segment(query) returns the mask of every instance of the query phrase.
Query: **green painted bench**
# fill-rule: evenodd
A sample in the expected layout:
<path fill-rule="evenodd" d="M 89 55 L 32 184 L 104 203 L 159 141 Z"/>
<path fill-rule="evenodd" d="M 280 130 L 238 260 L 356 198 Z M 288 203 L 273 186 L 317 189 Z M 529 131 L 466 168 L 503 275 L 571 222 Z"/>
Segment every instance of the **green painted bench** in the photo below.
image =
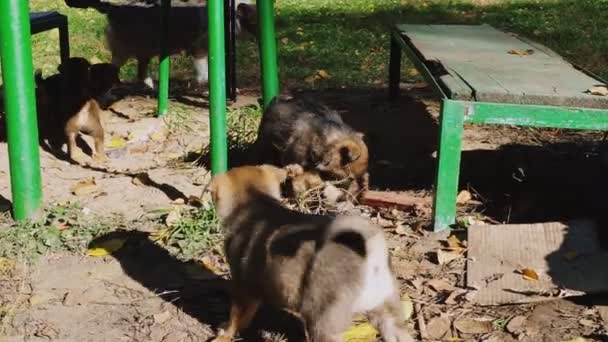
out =
<path fill-rule="evenodd" d="M 442 100 L 439 129 L 438 159 L 433 208 L 434 231 L 448 229 L 456 220 L 456 200 L 458 189 L 463 123 L 512 125 L 594 130 L 608 130 L 608 96 L 593 95 L 587 92 L 592 86 L 606 86 L 604 81 L 566 61 L 556 53 L 541 45 L 523 38 L 500 31 L 488 25 L 396 25 L 392 28 L 389 73 L 389 96 L 393 99 L 399 95 L 401 56 L 403 51 Z"/>

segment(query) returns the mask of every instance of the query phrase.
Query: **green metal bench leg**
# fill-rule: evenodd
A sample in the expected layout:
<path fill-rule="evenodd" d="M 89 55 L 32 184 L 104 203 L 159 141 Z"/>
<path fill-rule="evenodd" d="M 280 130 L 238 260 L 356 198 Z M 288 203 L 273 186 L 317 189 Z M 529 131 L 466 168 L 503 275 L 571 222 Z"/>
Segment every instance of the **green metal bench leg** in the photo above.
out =
<path fill-rule="evenodd" d="M 6 113 L 7 135 L 13 206 L 13 214 L 16 220 L 35 218 L 40 212 L 42 199 L 37 120 L 35 101 L 34 77 L 32 60 L 31 33 L 29 14 L 29 2 L 20 0 L 2 0 L 0 4 L 0 11 L 4 16 L 0 23 L 0 58 L 2 62 L 2 73 L 4 88 L 4 96 Z"/>
<path fill-rule="evenodd" d="M 433 211 L 434 223 L 434 231 L 440 231 L 448 228 L 455 223 L 456 215 L 456 200 L 459 182 L 459 176 L 465 107 L 462 103 L 447 100 L 443 100 L 441 110 L 440 120 L 438 154 L 438 162 L 435 186 L 435 191 Z"/>
<path fill-rule="evenodd" d="M 400 80 L 401 60 L 402 53 L 400 45 L 396 42 L 394 36 L 393 38 L 391 34 L 389 69 L 389 99 L 392 100 L 398 98 L 400 90 L 399 87 Z"/>
<path fill-rule="evenodd" d="M 64 16 L 62 19 L 62 23 L 59 27 L 59 35 L 60 53 L 61 63 L 66 63 L 70 56 L 69 37 L 68 22 L 67 17 Z"/>
<path fill-rule="evenodd" d="M 158 116 L 163 116 L 167 113 L 168 101 L 169 80 L 170 68 L 170 58 L 168 49 L 169 25 L 169 19 L 171 4 L 171 0 L 162 0 L 161 5 L 160 21 L 161 31 L 160 44 L 159 67 L 158 105 L 157 112 Z"/>
<path fill-rule="evenodd" d="M 207 4 L 208 8 L 209 38 L 209 59 L 208 63 L 209 73 L 210 137 L 211 159 L 211 170 L 213 175 L 225 172 L 227 169 L 227 153 L 226 106 L 226 69 L 224 25 L 224 7 L 223 0 L 208 0 Z"/>
<path fill-rule="evenodd" d="M 263 95 L 263 103 L 265 108 L 279 92 L 276 39 L 273 14 L 273 0 L 257 0 L 256 2 L 258 17 L 258 21 L 260 29 L 259 36 L 259 45 L 261 64 L 261 70 L 263 87 L 262 91 Z"/>

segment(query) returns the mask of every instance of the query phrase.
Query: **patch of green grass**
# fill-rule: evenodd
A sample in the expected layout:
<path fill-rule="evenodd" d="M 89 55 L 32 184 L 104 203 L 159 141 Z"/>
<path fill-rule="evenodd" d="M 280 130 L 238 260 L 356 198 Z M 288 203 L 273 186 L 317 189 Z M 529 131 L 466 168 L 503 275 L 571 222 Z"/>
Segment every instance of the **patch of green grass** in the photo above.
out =
<path fill-rule="evenodd" d="M 87 245 L 93 238 L 111 230 L 112 220 L 107 218 L 103 220 L 84 214 L 81 208 L 76 204 L 68 204 L 64 205 L 52 205 L 45 210 L 43 219 L 36 222 L 31 221 L 15 222 L 0 228 L 0 256 L 12 259 L 24 259 L 30 261 L 34 261 L 40 256 L 49 252 L 66 251 L 79 253 L 84 251 Z"/>
<path fill-rule="evenodd" d="M 608 6 L 608 2 L 595 0 L 497 0 L 488 5 L 478 5 L 484 1 L 469 0 L 277 0 L 275 5 L 280 77 L 282 87 L 324 88 L 329 87 L 374 87 L 386 83 L 389 45 L 388 26 L 394 23 L 459 24 L 489 23 L 499 28 L 516 32 L 544 44 L 591 71 L 608 79 Z M 93 9 L 76 9 L 67 7 L 63 0 L 39 0 L 30 2 L 31 10 L 57 10 L 69 16 L 70 38 L 72 55 L 105 61 L 111 60 L 104 41 L 105 17 Z M 239 86 L 257 87 L 260 83 L 257 43 L 240 39 L 237 50 Z M 47 32 L 33 36 L 34 64 L 46 74 L 55 72 L 59 59 L 58 32 Z M 182 55 L 171 58 L 172 76 L 190 77 L 192 70 L 190 59 Z M 121 71 L 122 79 L 135 79 L 135 63 L 132 59 Z M 326 70 L 331 77 L 312 82 L 309 77 L 314 75 L 317 70 Z M 151 74 L 157 76 L 157 59 L 150 66 Z M 412 66 L 406 61 L 403 65 L 404 72 Z"/>
<path fill-rule="evenodd" d="M 167 228 L 161 229 L 153 234 L 152 238 L 169 250 L 170 253 L 183 260 L 193 259 L 197 259 L 207 252 L 211 249 L 216 248 L 221 241 L 222 235 L 221 228 L 216 216 L 215 211 L 212 207 L 204 207 L 196 209 L 176 211 L 172 211 L 167 215 L 179 215 L 179 217 L 175 222 L 171 222 Z M 168 218 L 162 216 L 165 220 Z"/>

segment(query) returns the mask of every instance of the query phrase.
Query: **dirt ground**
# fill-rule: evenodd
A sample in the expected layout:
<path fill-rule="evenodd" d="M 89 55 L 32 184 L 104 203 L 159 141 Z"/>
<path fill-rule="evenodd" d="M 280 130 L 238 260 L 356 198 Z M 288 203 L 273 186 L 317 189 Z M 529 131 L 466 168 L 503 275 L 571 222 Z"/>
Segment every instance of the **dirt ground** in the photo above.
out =
<path fill-rule="evenodd" d="M 434 253 L 444 245 L 449 235 L 429 233 L 430 206 L 437 135 L 438 104 L 427 91 L 405 84 L 403 97 L 397 103 L 387 103 L 384 89 L 339 89 L 315 94 L 342 112 L 346 121 L 366 134 L 372 158 L 370 167 L 372 189 L 402 191 L 419 198 L 422 204 L 412 211 L 381 210 L 360 206 L 344 209 L 361 212 L 386 228 L 396 272 L 415 309 L 409 325 L 419 338 L 429 341 L 566 341 L 584 336 L 588 341 L 607 341 L 606 328 L 595 305 L 598 299 L 556 300 L 544 303 L 482 308 L 468 303 L 465 285 L 465 256 L 439 265 Z M 225 287 L 226 268 L 219 274 L 202 268 L 199 263 L 178 260 L 137 231 L 121 232 L 128 238 L 125 246 L 111 256 L 96 258 L 64 253 L 48 255 L 31 267 L 23 263 L 0 274 L 0 303 L 10 303 L 10 315 L 3 315 L 5 336 L 0 341 L 206 341 L 227 317 L 229 300 Z M 602 199 L 606 189 L 607 148 L 602 133 L 468 126 L 465 134 L 461 186 L 473 194 L 473 200 L 460 207 L 461 213 L 486 222 L 535 222 L 596 215 L 605 203 Z M 174 162 L 180 157 L 200 150 L 208 139 L 208 114 L 204 98 L 185 101 L 172 100 L 175 110 L 186 108 L 193 113 L 185 126 L 176 122 L 165 124 L 154 117 L 155 99 L 143 96 L 129 96 L 114 105 L 107 131 L 107 139 L 130 139 L 109 150 L 111 161 L 106 165 L 75 165 L 41 149 L 41 159 L 45 202 L 77 201 L 90 212 L 101 217 L 118 214 L 129 220 L 139 220 L 155 208 L 170 206 L 176 199 L 199 195 L 210 178 L 207 170 L 199 165 Z M 288 314 L 263 310 L 245 340 L 296 340 L 301 334 L 297 321 Z M 0 197 L 4 203 L 10 200 L 7 147 L 3 142 L 0 149 Z M 76 196 L 72 189 L 77 182 L 95 178 L 97 190 Z M 235 106 L 245 106 L 258 100 L 255 93 L 244 91 Z M 143 171 L 150 179 L 143 184 L 134 180 Z M 466 244 L 466 231 L 462 229 L 455 232 Z M 238 157 L 230 162 L 237 166 Z"/>

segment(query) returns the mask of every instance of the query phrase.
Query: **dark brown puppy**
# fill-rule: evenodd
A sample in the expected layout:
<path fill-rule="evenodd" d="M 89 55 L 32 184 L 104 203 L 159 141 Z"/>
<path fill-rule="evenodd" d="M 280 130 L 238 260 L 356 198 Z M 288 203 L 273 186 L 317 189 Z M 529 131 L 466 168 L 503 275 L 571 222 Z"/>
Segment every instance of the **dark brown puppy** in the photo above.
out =
<path fill-rule="evenodd" d="M 39 91 L 39 111 L 42 118 L 40 121 L 45 127 L 51 146 L 59 149 L 65 140 L 58 137 L 57 131 L 61 131 L 67 140 L 68 148 L 68 153 L 71 159 L 78 162 L 82 158 L 82 153 L 76 144 L 77 134 L 82 133 L 93 136 L 95 145 L 93 158 L 97 161 L 106 161 L 107 157 L 104 150 L 104 135 L 103 114 L 97 99 L 119 83 L 118 76 L 118 70 L 114 65 L 107 63 L 102 63 L 91 66 L 85 58 L 73 57 L 64 65 L 60 65 L 59 69 L 60 73 L 45 79 L 37 75 L 37 83 Z"/>
<path fill-rule="evenodd" d="M 339 114 L 323 105 L 304 99 L 282 99 L 276 98 L 265 110 L 260 124 L 257 140 L 254 147 L 257 158 L 256 163 L 269 163 L 281 166 L 292 164 L 301 164 L 305 171 L 319 173 L 322 179 L 338 179 L 349 178 L 353 180 L 350 184 L 348 191 L 355 196 L 368 187 L 368 150 L 363 138 L 363 134 L 355 131 L 343 121 Z"/>
<path fill-rule="evenodd" d="M 103 10 L 107 17 L 106 37 L 107 45 L 112 55 L 112 63 L 120 68 L 132 57 L 137 59 L 138 69 L 137 79 L 153 89 L 153 83 L 148 74 L 148 66 L 151 58 L 159 55 L 160 48 L 159 39 L 161 35 L 159 22 L 161 13 L 159 7 L 121 6 L 111 6 Z M 207 60 L 208 52 L 207 39 L 208 35 L 207 8 L 203 6 L 199 7 L 183 7 L 173 6 L 169 14 L 169 53 L 173 55 L 185 51 L 193 57 L 197 84 L 205 84 L 208 80 Z M 238 5 L 236 11 L 236 36 L 241 38 L 244 31 L 253 35 L 257 35 L 257 14 L 255 5 L 237 1 Z"/>
<path fill-rule="evenodd" d="M 279 201 L 281 184 L 292 170 L 263 165 L 238 167 L 213 178 L 210 188 L 218 216 L 222 221 L 225 231 L 225 250 L 231 272 L 232 303 L 229 326 L 214 341 L 231 341 L 240 330 L 246 329 L 261 303 L 287 309 L 300 315 L 304 321 L 309 339 L 316 342 L 342 341 L 341 335 L 348 327 L 355 314 L 366 312 L 386 342 L 408 342 L 413 340 L 405 329 L 400 306 L 399 286 L 390 268 L 387 247 L 382 229 L 362 217 L 352 216 L 327 217 L 305 214 L 287 209 Z"/>

